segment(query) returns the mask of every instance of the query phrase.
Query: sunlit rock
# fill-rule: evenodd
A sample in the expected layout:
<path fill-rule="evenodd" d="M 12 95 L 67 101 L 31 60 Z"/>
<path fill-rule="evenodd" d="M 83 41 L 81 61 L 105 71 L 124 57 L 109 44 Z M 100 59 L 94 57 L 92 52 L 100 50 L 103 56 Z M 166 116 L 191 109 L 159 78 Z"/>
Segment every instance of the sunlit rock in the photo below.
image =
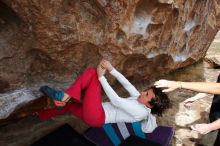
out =
<path fill-rule="evenodd" d="M 28 89 L 20 89 L 9 93 L 1 94 L 0 95 L 0 119 L 2 119 L 6 118 L 16 109 L 21 108 L 19 107 L 23 106 L 31 101 L 35 100 L 36 99 L 41 96 L 42 96 L 42 93 L 36 91 L 32 91 Z"/>

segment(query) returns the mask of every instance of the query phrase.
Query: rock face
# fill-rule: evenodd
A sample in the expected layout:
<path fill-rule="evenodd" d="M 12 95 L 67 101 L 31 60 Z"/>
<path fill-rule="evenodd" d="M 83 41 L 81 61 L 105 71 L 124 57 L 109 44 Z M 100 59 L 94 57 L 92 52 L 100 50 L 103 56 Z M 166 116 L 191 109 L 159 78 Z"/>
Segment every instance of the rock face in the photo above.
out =
<path fill-rule="evenodd" d="M 122 0 L 86 0 L 82 1 L 76 0 L 24 0 L 20 1 L 16 0 L 1 0 L 0 3 L 0 86 L 0 92 L 5 93 L 9 91 L 24 87 L 35 89 L 45 83 L 62 88 L 66 88 L 76 77 L 79 73 L 89 66 L 96 66 L 100 59 L 104 57 L 110 60 L 116 68 L 122 72 L 127 78 L 134 82 L 155 77 L 159 75 L 193 63 L 204 57 L 208 48 L 220 27 L 220 2 L 217 0 L 166 0 L 134 0 L 130 1 Z"/>
<path fill-rule="evenodd" d="M 18 90 L 13 91 L 15 92 L 9 93 L 1 94 L 1 104 L 0 115 L 0 119 L 3 119 L 9 116 L 9 114 L 13 112 L 16 109 L 14 108 L 19 108 L 19 106 L 21 106 L 35 99 L 37 98 L 35 97 L 39 97 L 42 95 L 38 94 L 35 94 L 31 91 L 27 89 L 22 89 Z"/>

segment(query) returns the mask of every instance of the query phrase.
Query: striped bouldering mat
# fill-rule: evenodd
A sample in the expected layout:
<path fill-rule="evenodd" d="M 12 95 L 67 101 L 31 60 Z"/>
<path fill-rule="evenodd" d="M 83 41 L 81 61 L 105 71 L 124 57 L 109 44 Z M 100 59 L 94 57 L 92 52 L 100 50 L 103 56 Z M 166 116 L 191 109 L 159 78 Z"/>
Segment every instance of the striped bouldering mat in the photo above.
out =
<path fill-rule="evenodd" d="M 86 130 L 86 132 L 84 134 L 87 138 L 95 143 L 100 146 L 117 146 L 119 145 L 126 139 L 130 136 L 132 135 L 137 136 L 144 139 L 153 141 L 158 143 L 162 145 L 160 146 L 168 146 L 173 135 L 173 128 L 164 126 L 159 126 L 151 133 L 143 133 L 141 129 L 141 123 L 139 122 L 135 122 L 133 123 L 122 123 L 106 124 L 101 128 L 96 128 L 92 127 Z"/>

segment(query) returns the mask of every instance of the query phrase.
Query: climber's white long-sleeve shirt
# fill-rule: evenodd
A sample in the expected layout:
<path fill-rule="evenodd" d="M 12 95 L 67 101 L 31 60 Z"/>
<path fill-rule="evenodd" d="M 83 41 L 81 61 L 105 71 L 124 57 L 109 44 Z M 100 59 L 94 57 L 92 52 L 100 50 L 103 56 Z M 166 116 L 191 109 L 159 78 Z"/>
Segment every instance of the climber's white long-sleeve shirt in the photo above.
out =
<path fill-rule="evenodd" d="M 139 103 L 137 100 L 140 94 L 134 86 L 120 73 L 115 69 L 113 69 L 110 73 L 116 78 L 129 93 L 131 97 L 125 98 L 123 98 L 119 97 L 109 84 L 104 76 L 99 77 L 99 80 L 104 90 L 110 101 L 111 102 L 103 102 L 102 104 L 104 109 L 105 115 L 105 123 L 130 122 L 134 122 L 141 121 L 142 128 L 143 132 L 148 133 L 153 131 L 157 126 L 156 122 L 156 118 L 151 114 L 151 109 L 147 107 L 143 104 Z"/>

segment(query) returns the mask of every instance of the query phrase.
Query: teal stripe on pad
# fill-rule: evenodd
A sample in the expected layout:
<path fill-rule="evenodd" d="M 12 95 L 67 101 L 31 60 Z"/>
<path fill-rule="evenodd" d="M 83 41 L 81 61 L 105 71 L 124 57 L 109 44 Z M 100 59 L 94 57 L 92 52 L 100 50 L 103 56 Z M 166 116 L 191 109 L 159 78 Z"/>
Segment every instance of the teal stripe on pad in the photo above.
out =
<path fill-rule="evenodd" d="M 133 122 L 132 125 L 135 135 L 137 136 L 145 139 L 145 135 L 141 128 L 141 123 L 139 122 Z"/>
<path fill-rule="evenodd" d="M 115 132 L 111 124 L 104 124 L 103 128 L 106 133 L 112 142 L 115 146 L 118 146 L 121 142 L 118 136 Z"/>

